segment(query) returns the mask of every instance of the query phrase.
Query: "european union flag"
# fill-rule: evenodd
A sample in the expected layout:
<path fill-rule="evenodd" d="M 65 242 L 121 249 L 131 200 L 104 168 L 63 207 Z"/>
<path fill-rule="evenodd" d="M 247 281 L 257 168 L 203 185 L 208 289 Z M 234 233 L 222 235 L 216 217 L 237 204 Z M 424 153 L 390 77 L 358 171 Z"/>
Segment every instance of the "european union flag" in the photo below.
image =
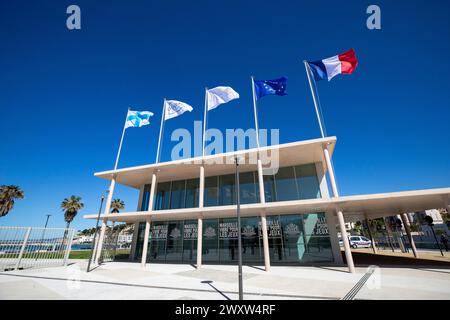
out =
<path fill-rule="evenodd" d="M 282 96 L 287 94 L 286 89 L 287 77 L 282 77 L 278 79 L 268 80 L 255 80 L 254 82 L 256 94 L 257 97 L 260 98 L 267 95 L 278 95 Z"/>

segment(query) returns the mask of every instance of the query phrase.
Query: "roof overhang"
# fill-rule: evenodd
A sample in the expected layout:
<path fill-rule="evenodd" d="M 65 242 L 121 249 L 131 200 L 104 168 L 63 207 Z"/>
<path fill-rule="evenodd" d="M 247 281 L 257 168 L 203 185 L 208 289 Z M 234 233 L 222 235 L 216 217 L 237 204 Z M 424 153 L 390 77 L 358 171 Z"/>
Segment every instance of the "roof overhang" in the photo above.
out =
<path fill-rule="evenodd" d="M 217 175 L 230 174 L 235 172 L 234 157 L 240 157 L 240 168 L 241 172 L 252 171 L 256 170 L 258 155 L 263 162 L 263 169 L 270 170 L 271 167 L 280 167 L 310 163 L 321 162 L 323 165 L 323 146 L 328 145 L 330 156 L 332 155 L 336 141 L 336 137 L 326 137 L 328 138 L 315 139 L 270 146 L 220 154 L 172 161 L 161 163 L 126 168 L 95 173 L 95 176 L 108 180 L 112 179 L 115 174 L 117 183 L 139 189 L 143 185 L 151 182 L 151 178 L 152 174 L 157 172 L 159 182 L 169 181 L 175 179 L 179 180 L 199 177 L 199 167 L 204 163 L 206 176 L 213 176 Z"/>
<path fill-rule="evenodd" d="M 339 209 L 343 211 L 346 222 L 362 220 L 366 217 L 372 219 L 409 212 L 420 211 L 435 208 L 447 207 L 450 203 L 450 188 L 420 190 L 364 195 L 347 196 L 336 198 L 303 200 L 250 204 L 241 205 L 241 216 L 255 216 L 263 212 L 268 215 L 298 213 L 325 212 L 335 213 Z M 236 205 L 225 206 L 168 210 L 133 212 L 101 215 L 102 219 L 120 222 L 135 222 L 150 219 L 154 221 L 161 220 L 192 219 L 200 217 L 206 218 L 231 217 L 236 216 Z M 83 218 L 96 219 L 98 215 L 87 215 Z"/>

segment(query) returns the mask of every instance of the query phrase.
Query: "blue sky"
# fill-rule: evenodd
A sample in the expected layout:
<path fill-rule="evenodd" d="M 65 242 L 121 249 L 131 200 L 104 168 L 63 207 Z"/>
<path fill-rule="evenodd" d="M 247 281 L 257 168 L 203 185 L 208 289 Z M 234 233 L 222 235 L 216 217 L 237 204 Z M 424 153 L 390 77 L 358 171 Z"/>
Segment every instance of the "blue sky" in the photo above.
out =
<path fill-rule="evenodd" d="M 162 160 L 169 160 L 171 146 L 170 133 L 179 126 L 193 131 L 193 120 L 202 120 L 204 86 L 229 85 L 241 94 L 241 98 L 215 110 L 210 115 L 209 126 L 224 130 L 228 128 L 254 128 L 250 76 L 268 80 L 284 75 L 288 77 L 288 95 L 264 97 L 259 104 L 260 128 L 280 128 L 280 143 L 320 137 L 302 60 L 326 58 L 354 47 L 359 61 L 357 70 L 351 76 L 338 76 L 328 83 L 323 81 L 318 84 L 328 134 L 339 137 L 333 158 L 341 194 L 346 195 L 444 187 L 450 186 L 450 115 L 449 52 L 450 26 L 448 1 L 376 1 L 382 11 L 382 29 L 373 31 L 366 28 L 366 1 L 228 1 L 219 3 L 215 1 L 21 1 L 0 1 L 0 111 L 1 127 L 0 184 L 17 184 L 25 191 L 26 199 L 18 201 L 8 216 L 0 219 L 0 225 L 42 226 L 47 213 L 52 214 L 49 225 L 55 227 L 64 226 L 63 214 L 59 206 L 63 199 L 73 194 L 83 197 L 85 207 L 74 220 L 73 226 L 78 229 L 92 227 L 95 222 L 84 220 L 81 215 L 97 212 L 101 195 L 109 184 L 93 176 L 94 172 L 112 169 L 127 108 L 152 111 L 156 114 L 151 125 L 127 131 L 119 167 L 153 163 L 155 156 L 163 97 L 184 101 L 195 107 L 194 111 L 166 123 Z M 71 31 L 66 28 L 66 7 L 75 3 L 81 7 L 81 30 Z M 136 209 L 138 193 L 133 189 L 118 187 L 115 194 L 126 202 L 127 211 Z"/>

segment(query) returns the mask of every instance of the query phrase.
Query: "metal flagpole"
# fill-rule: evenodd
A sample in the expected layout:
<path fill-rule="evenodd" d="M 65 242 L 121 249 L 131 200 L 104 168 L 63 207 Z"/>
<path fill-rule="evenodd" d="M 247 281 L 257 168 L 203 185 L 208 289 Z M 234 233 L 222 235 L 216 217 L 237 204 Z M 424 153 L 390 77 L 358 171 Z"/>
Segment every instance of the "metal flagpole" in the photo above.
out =
<path fill-rule="evenodd" d="M 114 169 L 115 171 L 117 168 L 119 159 L 122 146 L 123 141 L 126 128 L 126 122 L 128 117 L 128 113 L 130 110 L 130 108 L 128 108 L 126 120 L 124 124 L 123 130 L 119 146 L 118 152 L 116 158 Z"/>
<path fill-rule="evenodd" d="M 255 123 L 256 135 L 257 144 L 258 150 L 260 146 L 259 139 L 259 129 L 257 111 L 257 102 L 255 92 L 254 77 L 252 76 L 251 75 L 252 85 L 253 102 L 254 112 Z"/>
<path fill-rule="evenodd" d="M 307 74 L 308 79 L 313 100 L 319 125 L 322 137 L 323 139 L 325 136 L 323 128 L 322 123 L 319 112 L 317 100 L 312 84 L 312 82 L 309 65 L 308 64 L 306 60 L 304 60 L 305 69 Z"/>
<path fill-rule="evenodd" d="M 166 98 L 164 98 L 163 108 L 162 111 L 160 128 L 158 144 L 156 158 L 156 163 L 159 163 L 160 157 L 160 152 L 161 142 L 165 120 L 166 102 Z"/>
<path fill-rule="evenodd" d="M 346 241 L 343 239 L 348 238 L 345 226 L 344 216 L 343 215 L 342 210 L 337 210 L 337 215 L 340 227 L 344 245 L 344 250 L 346 257 L 348 267 L 350 273 L 355 273 L 353 259 L 351 253 L 350 245 L 348 239 Z M 316 80 L 311 77 L 311 70 L 306 60 L 303 60 L 311 91 L 316 112 L 317 117 L 320 129 L 322 138 L 325 138 L 324 125 L 323 127 L 322 121 L 319 110 L 318 95 L 316 98 L 316 92 L 313 87 L 312 82 L 314 80 L 314 85 Z M 333 193 L 333 197 L 337 198 L 339 197 L 337 185 L 336 178 L 334 174 L 334 168 L 327 146 L 323 150 L 326 163 L 327 163 L 328 171 Z"/>
<path fill-rule="evenodd" d="M 206 129 L 207 115 L 208 109 L 207 111 L 208 105 L 207 99 L 208 97 L 208 89 L 209 88 L 205 87 L 205 94 L 204 119 L 203 124 L 202 149 L 202 154 L 203 158 L 205 155 L 205 151 L 206 135 Z"/>

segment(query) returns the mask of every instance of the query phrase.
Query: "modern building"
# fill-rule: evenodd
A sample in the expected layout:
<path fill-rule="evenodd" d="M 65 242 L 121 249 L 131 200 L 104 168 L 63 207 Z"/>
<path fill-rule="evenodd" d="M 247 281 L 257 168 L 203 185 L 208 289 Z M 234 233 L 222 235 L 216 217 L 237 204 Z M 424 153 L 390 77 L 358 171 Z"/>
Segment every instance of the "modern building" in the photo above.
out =
<path fill-rule="evenodd" d="M 236 213 L 236 173 L 235 157 L 241 158 L 239 166 L 241 227 L 243 261 L 254 265 L 261 264 L 268 271 L 271 265 L 288 264 L 343 264 L 338 238 L 338 232 L 347 238 L 345 223 L 400 214 L 406 220 L 405 213 L 440 207 L 448 207 L 450 203 L 450 188 L 350 196 L 339 196 L 331 160 L 336 141 L 336 136 L 272 146 L 126 168 L 96 173 L 95 176 L 111 181 L 105 212 L 101 217 L 103 222 L 100 243 L 101 248 L 107 221 L 135 223 L 131 254 L 130 259 L 141 262 L 144 267 L 146 263 L 195 263 L 199 269 L 203 263 L 234 263 L 237 259 L 237 239 L 238 233 Z M 109 213 L 110 205 L 116 183 L 140 190 L 139 201 L 136 212 Z M 352 256 L 348 242 L 344 241 L 346 259 L 350 272 L 354 272 Z M 278 172 L 266 169 L 274 163 L 264 163 L 268 158 L 277 160 Z M 97 219 L 97 214 L 84 216 L 89 219 Z M 331 187 L 329 191 L 327 176 Z"/>

